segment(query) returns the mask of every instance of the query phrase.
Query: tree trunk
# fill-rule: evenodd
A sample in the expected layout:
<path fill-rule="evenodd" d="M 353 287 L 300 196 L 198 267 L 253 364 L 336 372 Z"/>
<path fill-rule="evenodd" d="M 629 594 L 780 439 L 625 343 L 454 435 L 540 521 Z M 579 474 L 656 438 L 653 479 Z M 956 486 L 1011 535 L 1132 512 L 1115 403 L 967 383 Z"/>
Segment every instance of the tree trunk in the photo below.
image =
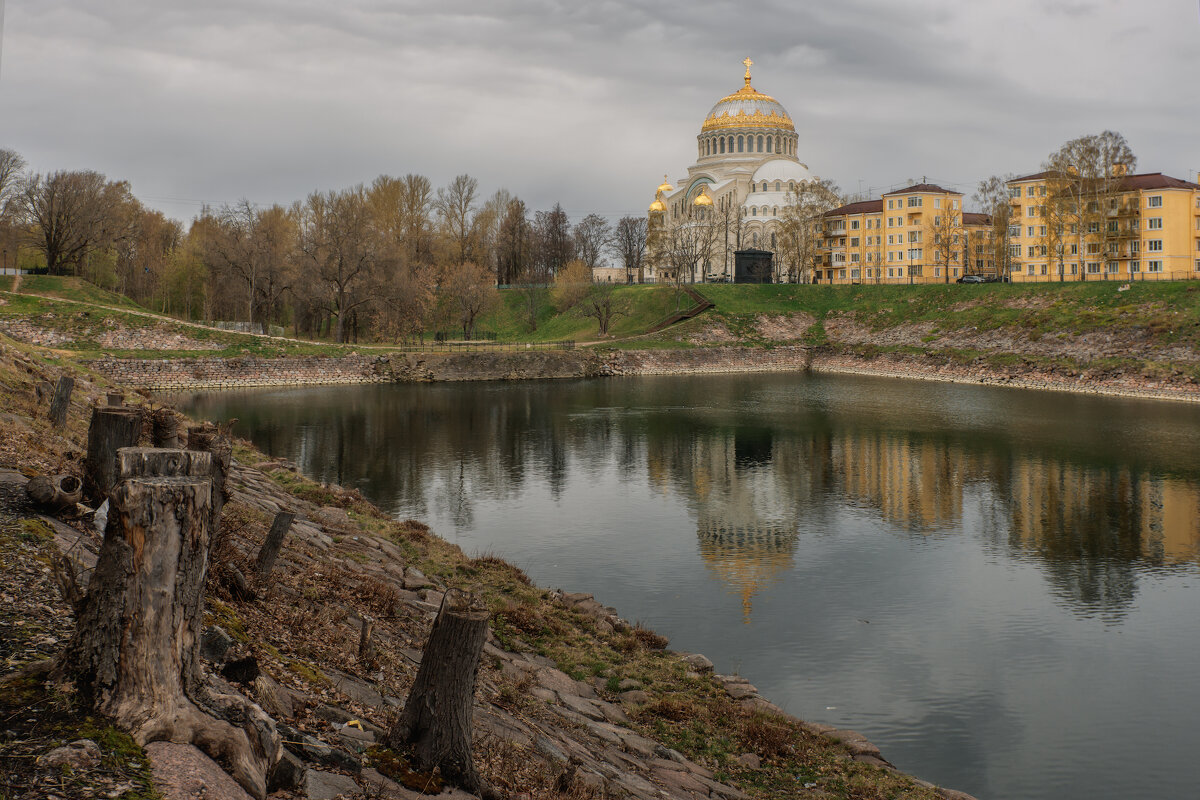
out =
<path fill-rule="evenodd" d="M 87 495 L 98 503 L 108 496 L 118 481 L 117 454 L 120 449 L 135 446 L 141 433 L 142 417 L 139 411 L 129 408 L 95 407 L 92 412 L 88 435 L 87 455 L 85 465 L 85 479 Z"/>
<path fill-rule="evenodd" d="M 49 411 L 49 420 L 55 428 L 60 428 L 64 425 L 69 408 L 70 400 L 74 384 L 74 378 L 63 376 L 58 379 Z"/>
<path fill-rule="evenodd" d="M 446 594 L 427 643 L 415 682 L 399 719 L 389 733 L 388 741 L 392 747 L 409 751 L 419 772 L 439 768 L 446 781 L 485 797 L 497 796 L 480 778 L 474 764 L 471 749 L 472 713 L 476 675 L 488 627 L 487 612 L 470 609 L 469 596 L 452 588 Z"/>
<path fill-rule="evenodd" d="M 199 642 L 208 559 L 212 481 L 208 477 L 150 475 L 126 479 L 111 492 L 111 508 L 105 538 L 71 642 L 60 661 L 60 674 L 73 680 L 84 703 L 129 732 L 140 745 L 162 740 L 193 743 L 217 760 L 256 798 L 265 798 L 267 767 L 278 754 L 267 749 L 271 741 L 254 730 L 255 735 L 202 711 L 187 691 L 190 675 L 198 674 Z M 178 458 L 180 451 L 124 450 L 125 466 L 145 472 L 201 469 L 204 459 Z"/>
<path fill-rule="evenodd" d="M 273 521 L 272 526 L 257 557 L 256 568 L 259 584 L 266 585 L 284 539 L 294 519 L 294 513 L 282 512 L 277 513 Z"/>

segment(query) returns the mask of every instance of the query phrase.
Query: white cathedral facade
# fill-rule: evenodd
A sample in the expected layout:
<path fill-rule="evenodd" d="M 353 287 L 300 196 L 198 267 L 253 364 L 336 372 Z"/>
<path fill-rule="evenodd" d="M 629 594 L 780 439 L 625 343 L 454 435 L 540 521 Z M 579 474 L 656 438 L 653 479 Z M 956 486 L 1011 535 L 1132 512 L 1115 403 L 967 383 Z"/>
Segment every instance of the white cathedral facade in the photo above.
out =
<path fill-rule="evenodd" d="M 799 183 L 814 179 L 797 155 L 798 137 L 791 117 L 778 101 L 751 86 L 750 59 L 745 60 L 744 86 L 719 100 L 704 119 L 697 141 L 697 159 L 674 185 L 666 177 L 649 209 L 650 237 L 646 280 L 659 281 L 674 278 L 679 265 L 664 255 L 671 246 L 665 234 L 700 218 L 719 221 L 716 240 L 683 280 L 732 280 L 734 250 L 775 250 L 789 193 L 795 191 Z"/>

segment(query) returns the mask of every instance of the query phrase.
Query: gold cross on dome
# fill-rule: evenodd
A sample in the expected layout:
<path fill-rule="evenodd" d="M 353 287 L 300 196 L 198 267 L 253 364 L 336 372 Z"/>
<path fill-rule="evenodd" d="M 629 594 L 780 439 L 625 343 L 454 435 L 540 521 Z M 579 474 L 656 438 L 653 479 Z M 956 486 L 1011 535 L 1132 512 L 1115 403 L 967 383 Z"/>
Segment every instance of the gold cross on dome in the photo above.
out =
<path fill-rule="evenodd" d="M 744 78 L 748 86 L 750 81 L 751 77 L 750 67 L 755 63 L 748 57 L 741 62 L 745 65 L 746 69 Z"/>

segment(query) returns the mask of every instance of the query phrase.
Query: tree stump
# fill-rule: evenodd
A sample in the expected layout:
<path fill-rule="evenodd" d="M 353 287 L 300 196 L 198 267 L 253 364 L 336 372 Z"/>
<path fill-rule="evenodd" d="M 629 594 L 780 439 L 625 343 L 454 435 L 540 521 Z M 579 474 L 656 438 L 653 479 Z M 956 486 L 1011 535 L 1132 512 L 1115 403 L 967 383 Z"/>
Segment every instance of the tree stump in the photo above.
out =
<path fill-rule="evenodd" d="M 195 702 L 194 677 L 199 674 L 199 644 L 210 537 L 212 483 L 210 477 L 141 475 L 127 478 L 111 492 L 109 521 L 100 555 L 79 614 L 76 630 L 60 661 L 60 675 L 74 681 L 82 701 L 129 732 L 139 744 L 162 740 L 193 743 L 221 763 L 248 792 L 259 799 L 265 797 L 267 769 L 279 753 L 271 751 L 269 739 L 242 720 L 243 729 L 207 713 Z M 132 471 L 202 470 L 208 454 L 130 449 L 121 451 L 122 462 Z"/>
<path fill-rule="evenodd" d="M 498 796 L 480 777 L 474 764 L 471 747 L 473 706 L 476 675 L 488 628 L 487 611 L 471 609 L 469 596 L 459 590 L 449 589 L 434 624 L 413 686 L 400 717 L 389 733 L 388 742 L 393 748 L 409 751 L 417 771 L 431 771 L 437 767 L 447 781 L 486 798 Z"/>
<path fill-rule="evenodd" d="M 232 443 L 228 434 L 209 422 L 204 424 L 190 427 L 187 434 L 187 450 L 207 452 L 212 456 L 213 501 L 210 511 L 211 518 L 212 541 L 214 544 L 220 530 L 220 522 L 223 506 L 229 495 L 225 487 L 232 459 Z"/>
<path fill-rule="evenodd" d="M 168 448 L 172 449 L 180 447 L 180 423 L 174 411 L 169 408 L 160 408 L 151 413 L 152 437 L 153 446 L 157 448 Z"/>
<path fill-rule="evenodd" d="M 270 574 L 285 537 L 295 517 L 294 513 L 281 511 L 277 513 L 273 521 L 272 526 L 257 557 L 256 568 L 259 584 L 265 586 L 269 580 Z"/>
<path fill-rule="evenodd" d="M 104 500 L 116 485 L 118 476 L 117 461 L 118 450 L 136 445 L 142 429 L 142 416 L 139 410 L 121 407 L 97 407 L 93 409 L 88 434 L 87 456 L 85 463 L 85 486 L 88 496 L 98 503 Z"/>
<path fill-rule="evenodd" d="M 48 417 L 52 425 L 56 428 L 60 428 L 64 426 L 69 407 L 75 379 L 64 375 L 58 379 L 50 407 Z"/>

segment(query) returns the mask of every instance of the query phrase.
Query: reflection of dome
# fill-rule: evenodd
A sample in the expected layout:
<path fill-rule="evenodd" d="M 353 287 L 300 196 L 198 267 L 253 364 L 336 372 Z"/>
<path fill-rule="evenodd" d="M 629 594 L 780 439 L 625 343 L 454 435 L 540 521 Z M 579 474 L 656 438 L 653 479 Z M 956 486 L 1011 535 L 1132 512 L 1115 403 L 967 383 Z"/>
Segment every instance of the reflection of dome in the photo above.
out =
<path fill-rule="evenodd" d="M 783 181 L 785 191 L 789 181 L 800 182 L 810 180 L 812 176 L 805 165 L 790 159 L 776 158 L 761 164 L 755 172 L 752 181 L 761 184 L 762 180 L 768 181 L 769 185 L 768 190 L 772 190 L 774 181 Z"/>
<path fill-rule="evenodd" d="M 795 528 L 781 523 L 755 522 L 748 524 L 717 516 L 702 515 L 698 527 L 700 555 L 708 567 L 742 597 L 743 622 L 749 624 L 753 595 L 791 567 L 797 536 Z"/>

